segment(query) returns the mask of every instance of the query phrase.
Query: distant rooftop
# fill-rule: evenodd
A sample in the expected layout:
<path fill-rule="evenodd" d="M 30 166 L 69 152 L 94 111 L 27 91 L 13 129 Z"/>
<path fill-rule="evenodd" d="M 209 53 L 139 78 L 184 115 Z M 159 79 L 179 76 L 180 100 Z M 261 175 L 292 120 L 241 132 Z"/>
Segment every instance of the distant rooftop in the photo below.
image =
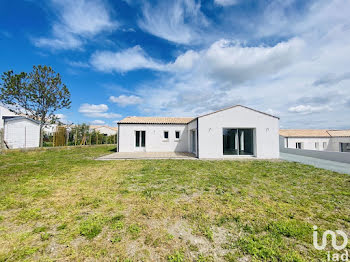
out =
<path fill-rule="evenodd" d="M 288 137 L 350 137 L 350 130 L 337 130 L 317 129 L 281 129 L 279 133 L 280 133 L 281 136 Z"/>
<path fill-rule="evenodd" d="M 119 122 L 119 123 L 136 124 L 187 124 L 193 120 L 195 119 L 191 117 L 138 117 L 134 116 L 132 117 L 127 117 L 120 121 Z"/>

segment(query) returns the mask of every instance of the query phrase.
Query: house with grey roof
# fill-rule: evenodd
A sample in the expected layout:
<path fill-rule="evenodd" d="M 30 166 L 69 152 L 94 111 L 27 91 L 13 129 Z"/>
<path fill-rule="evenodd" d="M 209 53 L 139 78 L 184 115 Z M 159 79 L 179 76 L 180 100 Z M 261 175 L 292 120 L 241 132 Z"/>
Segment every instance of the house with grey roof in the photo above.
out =
<path fill-rule="evenodd" d="M 240 105 L 234 106 L 196 117 L 127 117 L 118 122 L 118 146 L 117 150 L 120 152 L 183 152 L 192 153 L 198 158 L 222 158 L 245 157 L 268 158 L 279 158 L 279 118 L 275 116 Z"/>

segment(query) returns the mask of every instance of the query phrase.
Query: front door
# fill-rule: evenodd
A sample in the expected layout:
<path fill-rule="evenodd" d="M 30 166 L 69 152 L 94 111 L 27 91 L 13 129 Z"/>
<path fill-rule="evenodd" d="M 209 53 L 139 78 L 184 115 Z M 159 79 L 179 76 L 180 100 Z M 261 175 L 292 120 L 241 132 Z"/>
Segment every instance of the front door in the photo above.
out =
<path fill-rule="evenodd" d="M 146 132 L 144 131 L 135 131 L 135 151 L 145 151 L 146 141 Z"/>

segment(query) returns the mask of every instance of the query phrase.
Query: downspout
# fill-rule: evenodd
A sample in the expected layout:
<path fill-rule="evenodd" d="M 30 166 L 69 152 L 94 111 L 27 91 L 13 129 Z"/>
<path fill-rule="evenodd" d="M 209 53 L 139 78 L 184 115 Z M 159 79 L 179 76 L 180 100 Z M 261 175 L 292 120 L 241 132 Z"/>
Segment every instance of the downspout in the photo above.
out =
<path fill-rule="evenodd" d="M 197 133 L 196 131 L 197 137 L 197 158 L 199 158 L 199 119 L 197 116 Z"/>
<path fill-rule="evenodd" d="M 117 152 L 119 152 L 119 147 L 120 141 L 119 143 L 120 139 L 119 140 L 120 132 L 120 124 L 118 123 L 117 139 Z"/>

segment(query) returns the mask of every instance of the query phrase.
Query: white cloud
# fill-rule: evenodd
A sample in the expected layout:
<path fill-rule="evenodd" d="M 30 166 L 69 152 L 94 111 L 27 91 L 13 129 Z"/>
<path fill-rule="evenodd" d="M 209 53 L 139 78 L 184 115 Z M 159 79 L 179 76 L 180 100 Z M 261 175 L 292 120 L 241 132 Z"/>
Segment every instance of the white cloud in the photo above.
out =
<path fill-rule="evenodd" d="M 67 118 L 66 115 L 62 114 L 58 114 L 60 113 L 54 115 L 59 119 L 57 120 L 65 120 Z"/>
<path fill-rule="evenodd" d="M 80 68 L 88 68 L 91 66 L 88 63 L 76 61 L 67 61 L 67 64 L 73 67 Z"/>
<path fill-rule="evenodd" d="M 102 51 L 98 51 L 93 54 L 90 60 L 91 65 L 98 71 L 111 72 L 126 72 L 132 70 L 140 69 L 144 68 L 147 69 L 160 70 L 164 70 L 164 65 L 154 60 L 147 55 L 140 46 L 134 46 L 134 47 L 118 52 Z"/>
<path fill-rule="evenodd" d="M 105 51 L 96 52 L 91 57 L 90 62 L 95 69 L 106 72 L 124 72 L 141 69 L 150 69 L 158 71 L 165 71 L 177 73 L 193 72 L 196 71 L 202 74 L 211 74 L 215 78 L 233 82 L 241 82 L 253 79 L 260 75 L 264 75 L 275 72 L 292 63 L 297 57 L 303 45 L 303 41 L 298 38 L 293 38 L 288 41 L 280 43 L 271 47 L 262 46 L 252 47 L 247 47 L 243 46 L 239 43 L 223 39 L 215 42 L 208 48 L 200 51 L 189 50 L 183 54 L 179 55 L 173 63 L 171 62 L 167 64 L 160 62 L 154 60 L 146 54 L 140 46 L 136 46 L 116 53 Z"/>
<path fill-rule="evenodd" d="M 179 55 L 176 59 L 174 63 L 168 65 L 168 69 L 171 70 L 178 70 L 182 71 L 185 70 L 189 70 L 193 68 L 195 62 L 196 63 L 197 62 L 200 56 L 198 52 L 191 50 L 189 50 L 183 54 Z"/>
<path fill-rule="evenodd" d="M 142 99 L 140 97 L 133 95 L 128 96 L 124 95 L 121 95 L 117 97 L 113 96 L 112 95 L 109 99 L 110 102 L 117 103 L 119 106 L 124 107 L 130 105 L 134 105 L 142 103 Z"/>
<path fill-rule="evenodd" d="M 98 117 L 96 118 L 105 118 L 109 119 L 114 118 L 119 118 L 122 116 L 119 114 L 115 113 L 107 112 L 109 108 L 108 107 L 106 104 L 101 104 L 97 105 L 93 104 L 89 104 L 85 103 L 80 106 L 79 110 L 80 114 L 81 112 L 84 116 L 92 118 Z"/>
<path fill-rule="evenodd" d="M 81 48 L 85 40 L 91 38 L 104 31 L 111 31 L 117 27 L 117 23 L 112 20 L 109 9 L 102 0 L 78 0 L 74 1 L 66 0 L 50 0 L 54 10 L 58 15 L 58 21 L 54 22 L 52 28 L 52 37 L 42 37 L 34 39 L 34 44 L 39 47 L 47 47 L 53 49 L 74 49 Z"/>
<path fill-rule="evenodd" d="M 285 42 L 281 42 L 274 46 L 270 47 L 259 46 L 257 47 L 247 47 L 224 40 L 216 41 L 207 51 L 206 49 L 202 55 L 204 61 L 198 63 L 205 66 L 204 71 L 206 70 L 216 78 L 238 83 L 248 80 L 253 80 L 259 76 L 264 76 L 276 73 L 286 66 L 290 65 L 297 57 L 303 45 L 303 40 L 295 38 Z"/>
<path fill-rule="evenodd" d="M 216 41 L 207 48 L 189 50 L 181 55 L 172 63 L 166 64 L 167 74 L 163 74 L 154 81 L 145 82 L 136 90 L 136 94 L 143 99 L 142 113 L 150 115 L 184 115 L 193 116 L 230 105 L 240 103 L 264 111 L 267 107 L 274 110 L 266 110 L 271 113 L 278 112 L 281 119 L 281 124 L 286 128 L 344 128 L 347 124 L 344 117 L 350 114 L 349 100 L 350 94 L 349 61 L 350 47 L 350 20 L 348 14 L 350 10 L 350 3 L 345 0 L 326 1 L 322 0 L 307 5 L 303 11 L 298 13 L 291 12 L 293 1 L 278 1 L 283 5 L 265 10 L 265 17 L 273 16 L 273 23 L 269 24 L 268 20 L 253 19 L 252 25 L 247 26 L 250 33 L 247 43 L 228 40 Z M 252 43 L 261 43 L 260 36 L 272 36 L 272 44 L 266 45 Z M 277 18 L 280 14 L 282 27 L 280 27 Z M 276 39 L 289 39 L 276 42 Z M 317 113 L 317 118 L 313 117 L 313 113 Z M 260 29 L 266 27 L 264 31 Z"/>
<path fill-rule="evenodd" d="M 90 122 L 90 124 L 95 125 L 104 125 L 105 123 L 105 121 L 101 120 L 94 120 Z"/>
<path fill-rule="evenodd" d="M 238 4 L 238 0 L 214 0 L 214 1 L 217 5 L 226 6 L 230 6 Z"/>
<path fill-rule="evenodd" d="M 297 105 L 299 106 L 290 107 L 288 110 L 289 112 L 301 114 L 308 114 L 317 113 L 325 111 L 331 111 L 331 109 L 328 105 L 324 106 L 320 106 L 302 105 Z"/>
<path fill-rule="evenodd" d="M 200 33 L 200 27 L 208 24 L 207 20 L 200 10 L 200 2 L 193 0 L 173 0 L 169 2 L 160 0 L 156 5 L 145 3 L 142 10 L 143 16 L 138 22 L 139 27 L 143 30 L 160 38 L 166 39 L 167 41 L 183 44 L 191 44 L 195 41 L 198 41 L 198 37 Z"/>

